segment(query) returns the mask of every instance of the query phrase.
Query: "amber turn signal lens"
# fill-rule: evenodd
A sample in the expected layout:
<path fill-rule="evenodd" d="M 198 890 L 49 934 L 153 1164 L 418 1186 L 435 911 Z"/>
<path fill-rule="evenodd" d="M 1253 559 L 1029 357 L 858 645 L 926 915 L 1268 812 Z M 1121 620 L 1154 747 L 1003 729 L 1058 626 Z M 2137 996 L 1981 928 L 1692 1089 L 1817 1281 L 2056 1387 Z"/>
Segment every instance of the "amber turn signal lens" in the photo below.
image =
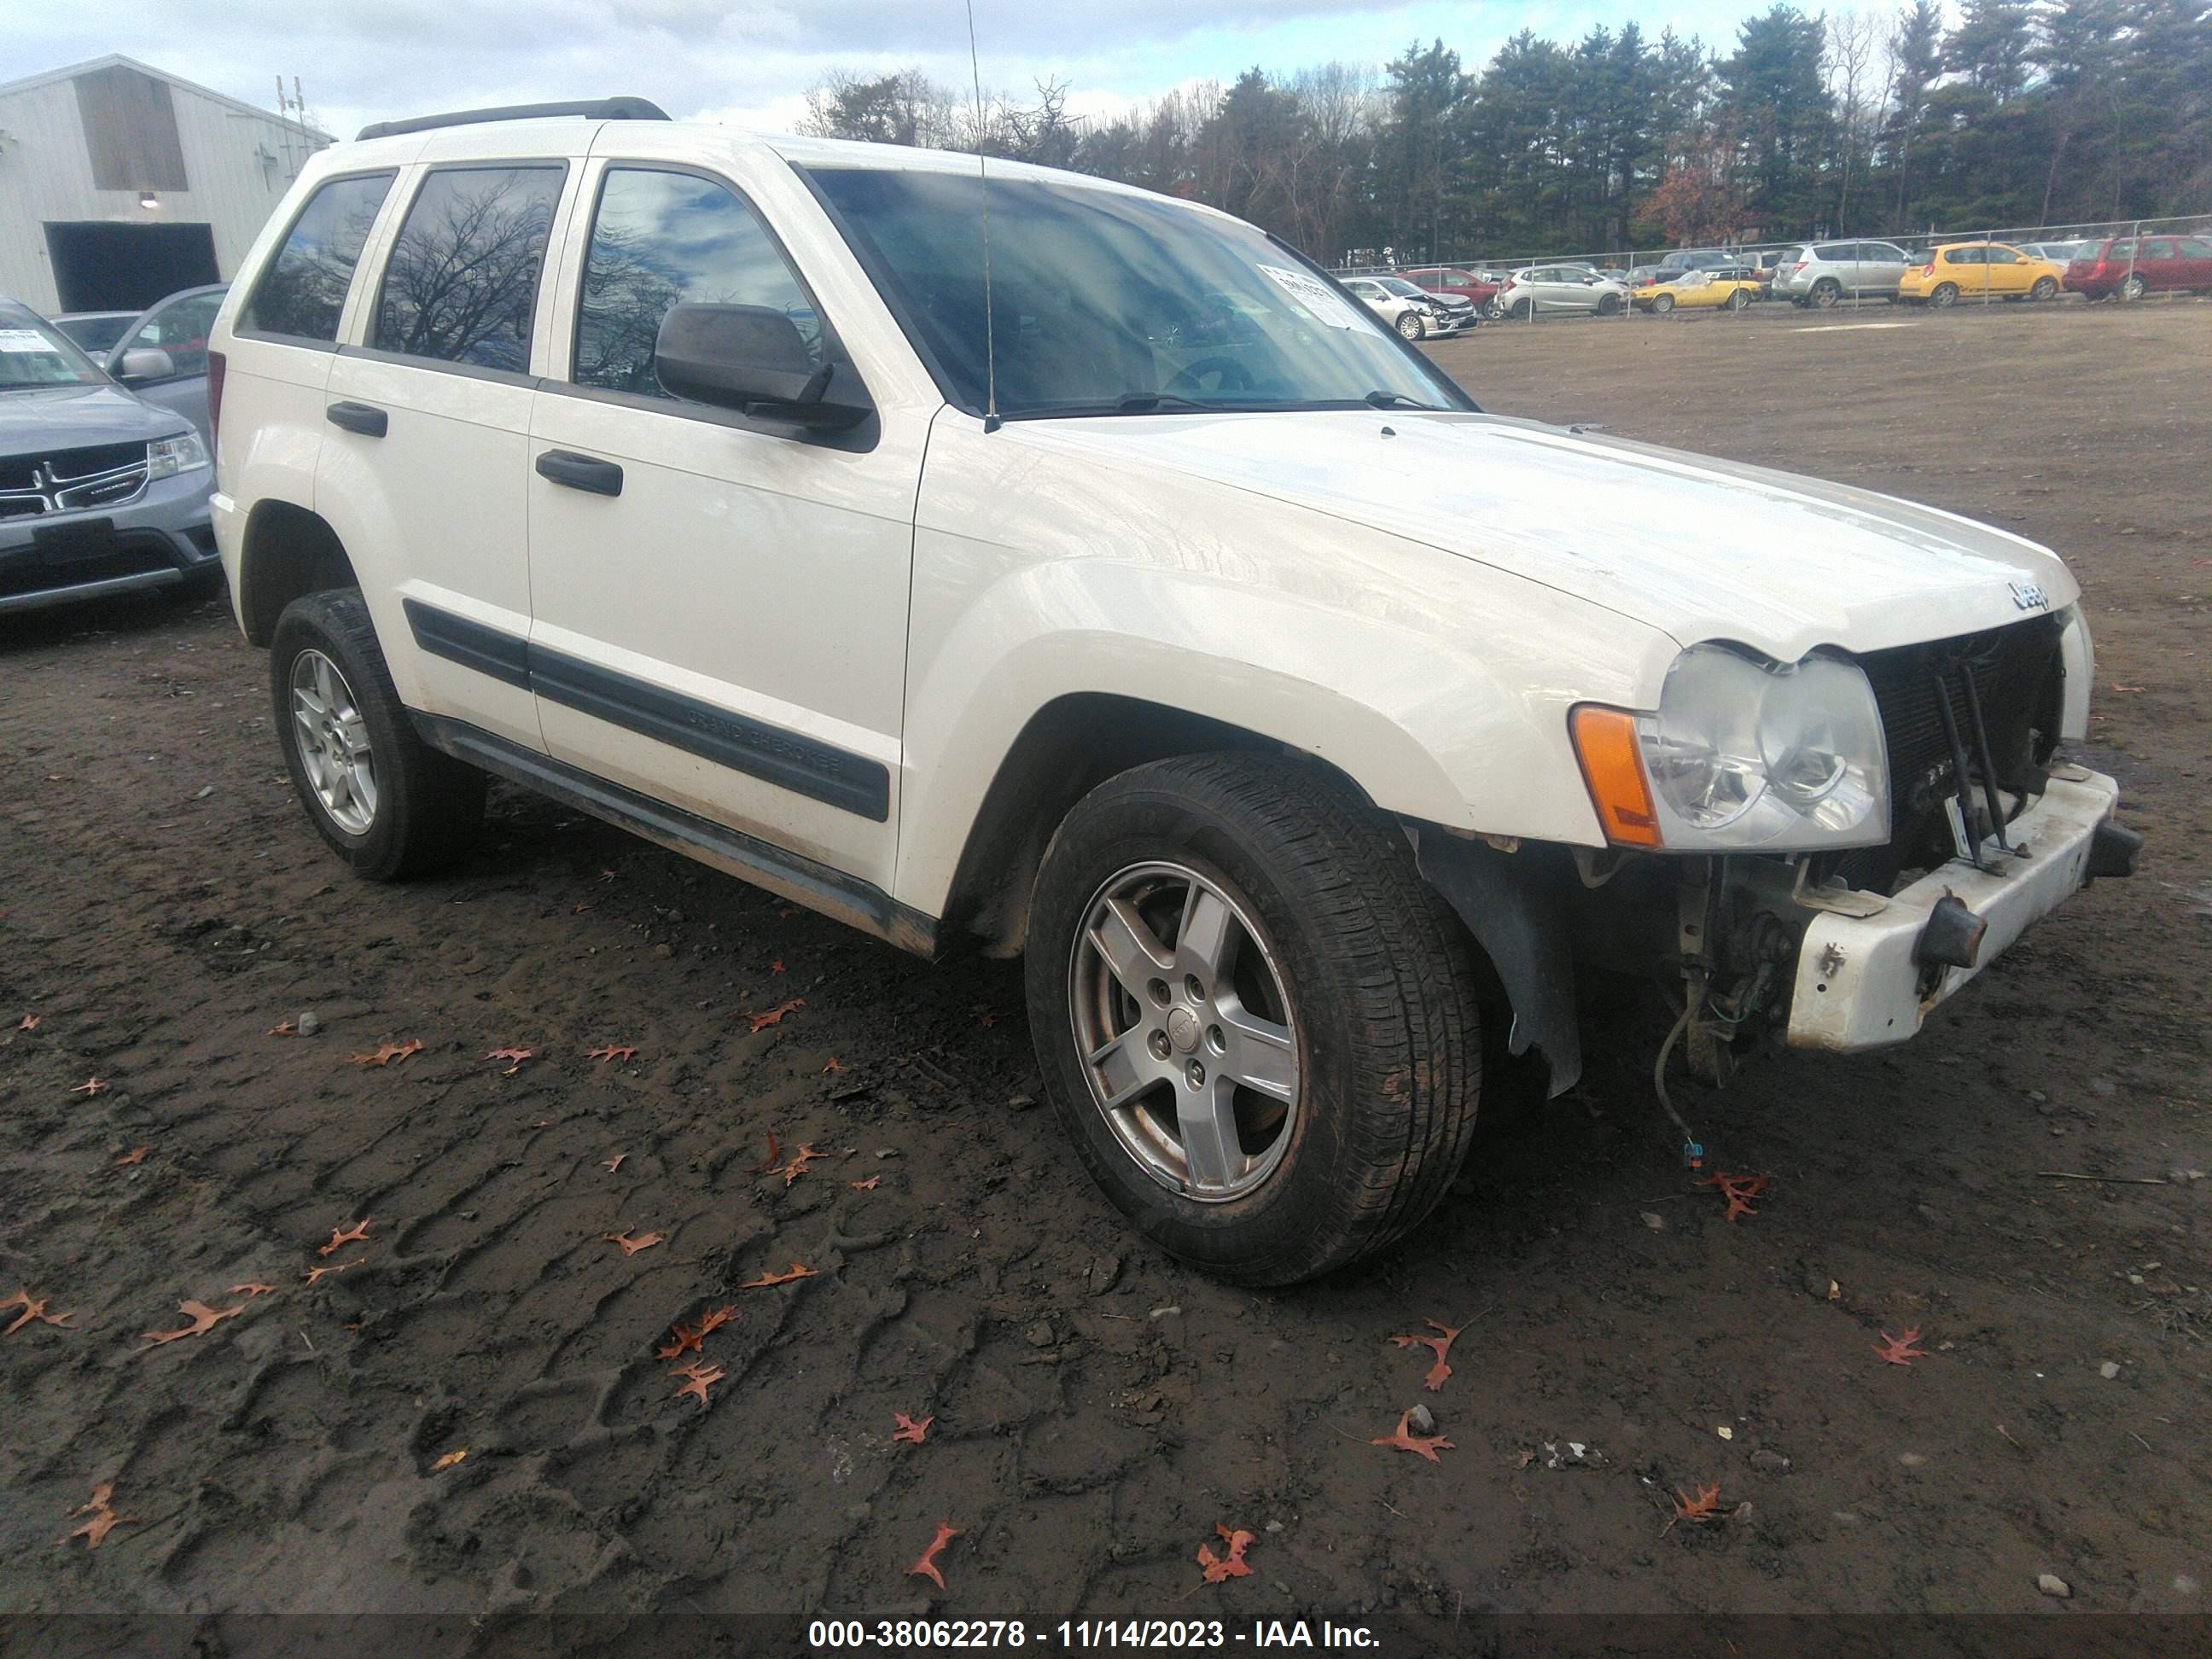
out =
<path fill-rule="evenodd" d="M 1608 842 L 1620 845 L 1656 848 L 1662 843 L 1650 792 L 1640 760 L 1635 717 L 1624 711 L 1586 704 L 1575 709 L 1571 720 L 1573 739 L 1585 781 Z"/>

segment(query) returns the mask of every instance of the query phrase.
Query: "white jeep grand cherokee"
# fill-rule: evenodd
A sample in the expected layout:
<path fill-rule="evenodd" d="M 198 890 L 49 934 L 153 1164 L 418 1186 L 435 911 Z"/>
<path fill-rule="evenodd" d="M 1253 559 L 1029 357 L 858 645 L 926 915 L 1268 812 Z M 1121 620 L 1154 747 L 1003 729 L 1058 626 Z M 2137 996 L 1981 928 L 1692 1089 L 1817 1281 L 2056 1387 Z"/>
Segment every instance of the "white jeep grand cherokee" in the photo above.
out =
<path fill-rule="evenodd" d="M 1297 1281 L 1405 1235 L 1447 1189 L 1481 1113 L 1565 1090 L 1582 1066 L 1575 985 L 1589 968 L 1664 973 L 1682 987 L 1674 1044 L 1709 1079 L 1762 1035 L 1835 1051 L 1890 1044 L 2090 876 L 2127 872 L 2137 837 L 2111 822 L 2117 787 L 2054 752 L 2083 733 L 2093 666 L 2075 581 L 2052 553 L 2004 532 L 1862 491 L 1487 414 L 1294 249 L 1217 211 L 1083 177 L 922 150 L 747 137 L 622 100 L 393 123 L 315 156 L 246 261 L 215 331 L 218 541 L 245 635 L 268 647 L 283 752 L 313 824 L 358 872 L 386 879 L 430 868 L 463 847 L 497 774 L 926 955 L 967 936 L 1025 957 L 1030 1020 L 1046 1082 L 1077 1151 L 1109 1196 L 1166 1249 L 1249 1284 Z"/>

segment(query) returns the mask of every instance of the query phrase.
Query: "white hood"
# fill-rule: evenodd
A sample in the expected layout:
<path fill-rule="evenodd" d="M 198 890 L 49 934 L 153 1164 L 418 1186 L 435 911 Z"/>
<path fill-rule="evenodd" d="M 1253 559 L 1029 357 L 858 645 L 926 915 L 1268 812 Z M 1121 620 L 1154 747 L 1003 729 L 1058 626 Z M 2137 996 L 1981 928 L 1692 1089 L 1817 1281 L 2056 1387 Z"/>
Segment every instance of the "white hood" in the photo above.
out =
<path fill-rule="evenodd" d="M 1787 662 L 1822 644 L 1862 652 L 2001 626 L 2040 608 L 2070 605 L 2079 588 L 2056 555 L 2008 532 L 1872 492 L 1600 435 L 1487 416 L 1394 411 L 1132 416 L 1023 423 L 1026 436 L 1119 466 L 1166 468 L 1307 508 L 1484 562 L 1662 629 L 1680 643 L 1731 639 Z"/>

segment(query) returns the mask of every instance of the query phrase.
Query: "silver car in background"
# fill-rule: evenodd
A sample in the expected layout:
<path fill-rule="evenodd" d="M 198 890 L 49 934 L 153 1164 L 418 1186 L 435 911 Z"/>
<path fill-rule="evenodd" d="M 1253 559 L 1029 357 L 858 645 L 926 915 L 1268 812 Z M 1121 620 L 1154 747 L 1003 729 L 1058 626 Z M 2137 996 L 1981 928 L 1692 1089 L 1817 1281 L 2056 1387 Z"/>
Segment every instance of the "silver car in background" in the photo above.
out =
<path fill-rule="evenodd" d="M 207 447 L 185 416 L 145 402 L 118 384 L 52 325 L 22 306 L 0 299 L 0 615 L 115 593 L 173 587 L 212 593 L 222 580 L 208 503 L 215 479 Z"/>
<path fill-rule="evenodd" d="M 1778 263 L 1770 291 L 1773 296 L 1824 310 L 1847 298 L 1877 298 L 1895 301 L 1909 260 L 1905 249 L 1887 241 L 1840 240 L 1801 245 L 1788 251 Z"/>
<path fill-rule="evenodd" d="M 1522 321 L 1540 314 L 1558 315 L 1574 313 L 1615 314 L 1627 308 L 1629 289 L 1625 283 L 1583 264 L 1537 265 L 1515 272 L 1497 296 L 1496 303 L 1506 318 Z"/>

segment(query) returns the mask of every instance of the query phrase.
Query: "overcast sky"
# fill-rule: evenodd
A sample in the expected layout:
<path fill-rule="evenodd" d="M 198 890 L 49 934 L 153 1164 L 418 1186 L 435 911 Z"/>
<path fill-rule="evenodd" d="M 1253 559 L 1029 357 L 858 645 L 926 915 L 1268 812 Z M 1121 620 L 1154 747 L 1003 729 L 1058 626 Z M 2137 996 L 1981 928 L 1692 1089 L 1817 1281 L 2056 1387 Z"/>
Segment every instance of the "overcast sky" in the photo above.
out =
<path fill-rule="evenodd" d="M 318 123 L 344 137 L 367 121 L 447 108 L 628 93 L 652 98 L 673 114 L 787 131 L 803 109 L 805 91 L 833 66 L 871 72 L 917 64 L 937 81 L 965 88 L 969 74 L 962 0 L 781 0 L 781 3 L 715 3 L 709 0 L 0 0 L 0 80 L 118 52 L 264 107 L 274 106 L 276 76 L 300 77 Z M 1654 37 L 1666 23 L 1724 44 L 1753 0 L 1669 0 L 1631 9 L 1581 0 L 1528 4 L 1358 3 L 1321 0 L 975 0 L 976 29 L 985 87 L 1020 93 L 1048 74 L 1071 82 L 1078 112 L 1111 112 L 1190 81 L 1231 77 L 1252 64 L 1283 70 L 1338 58 L 1380 65 L 1414 39 L 1442 38 L 1476 65 L 1522 27 L 1559 39 L 1632 15 Z"/>

